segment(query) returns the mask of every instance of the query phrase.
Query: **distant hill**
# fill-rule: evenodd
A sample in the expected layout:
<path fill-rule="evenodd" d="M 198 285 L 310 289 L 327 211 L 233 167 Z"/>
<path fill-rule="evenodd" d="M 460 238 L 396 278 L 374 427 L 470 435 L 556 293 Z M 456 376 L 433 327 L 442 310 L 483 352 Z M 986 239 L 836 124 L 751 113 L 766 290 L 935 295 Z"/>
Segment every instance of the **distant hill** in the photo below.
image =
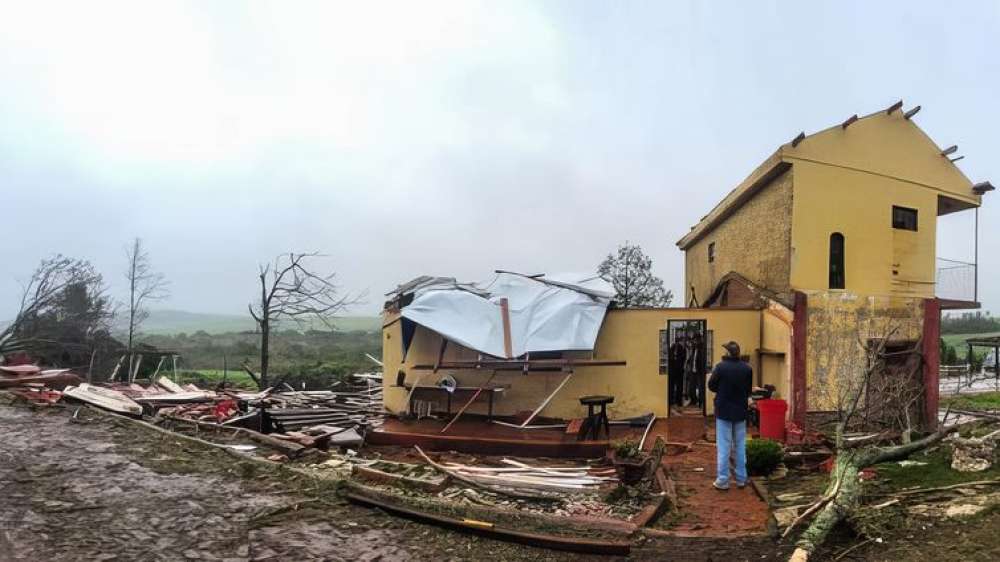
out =
<path fill-rule="evenodd" d="M 210 334 L 250 331 L 255 330 L 255 322 L 247 315 L 239 315 L 200 313 L 176 310 L 153 310 L 142 326 L 142 331 L 149 334 L 170 335 L 184 332 L 190 334 L 201 330 Z M 381 319 L 375 316 L 345 316 L 334 321 L 337 329 L 343 331 L 379 331 Z M 280 325 L 278 329 L 295 329 L 295 324 L 288 322 Z"/>

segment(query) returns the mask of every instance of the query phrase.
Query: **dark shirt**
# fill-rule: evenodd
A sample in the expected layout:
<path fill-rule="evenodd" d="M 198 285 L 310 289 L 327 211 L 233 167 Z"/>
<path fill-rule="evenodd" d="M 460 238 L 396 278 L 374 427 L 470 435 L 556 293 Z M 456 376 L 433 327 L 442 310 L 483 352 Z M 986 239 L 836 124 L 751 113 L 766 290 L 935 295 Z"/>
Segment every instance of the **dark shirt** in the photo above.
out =
<path fill-rule="evenodd" d="M 669 368 L 670 374 L 681 374 L 686 360 L 687 352 L 683 344 L 679 342 L 676 342 L 669 347 Z"/>
<path fill-rule="evenodd" d="M 746 421 L 748 401 L 752 388 L 752 369 L 749 364 L 738 358 L 726 356 L 723 360 L 715 366 L 708 382 L 708 388 L 716 393 L 714 401 L 715 407 L 715 416 L 719 419 L 734 422 Z"/>

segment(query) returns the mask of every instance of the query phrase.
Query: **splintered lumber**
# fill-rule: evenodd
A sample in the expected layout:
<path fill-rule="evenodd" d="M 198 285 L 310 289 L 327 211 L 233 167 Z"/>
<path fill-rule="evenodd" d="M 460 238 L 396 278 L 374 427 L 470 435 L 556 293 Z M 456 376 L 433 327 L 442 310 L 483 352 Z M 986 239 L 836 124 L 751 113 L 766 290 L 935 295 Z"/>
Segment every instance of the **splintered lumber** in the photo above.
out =
<path fill-rule="evenodd" d="M 520 426 L 522 429 L 530 424 L 530 423 L 549 403 L 554 397 L 565 385 L 569 381 L 573 374 L 573 372 L 571 371 L 548 397 L 542 402 Z"/>
<path fill-rule="evenodd" d="M 351 501 L 378 508 L 407 518 L 473 534 L 539 547 L 574 552 L 615 555 L 623 556 L 629 554 L 631 545 L 628 541 L 610 541 L 524 532 L 498 527 L 492 523 L 465 519 L 457 519 L 434 513 L 414 509 L 368 497 L 356 492 L 350 491 L 342 494 Z"/>
<path fill-rule="evenodd" d="M 243 435 L 252 440 L 277 450 L 281 451 L 291 458 L 298 456 L 306 448 L 301 444 L 263 434 L 249 429 L 224 426 L 218 424 L 189 419 L 181 417 L 168 415 L 163 417 L 172 422 L 177 422 L 187 424 L 201 428 L 219 430 L 232 433 L 234 435 Z"/>
<path fill-rule="evenodd" d="M 650 431 L 656 420 L 655 415 L 651 415 L 651 419 L 647 425 L 645 430 L 639 443 L 638 448 L 640 451 L 642 450 L 647 437 Z"/>
<path fill-rule="evenodd" d="M 160 386 L 169 392 L 174 393 L 181 393 L 185 392 L 183 388 L 174 382 L 170 380 L 165 377 L 160 377 L 155 383 Z"/>
<path fill-rule="evenodd" d="M 516 498 L 536 500 L 547 500 L 554 499 L 549 496 L 507 489 L 503 487 L 492 485 L 477 481 L 461 474 L 456 471 L 448 469 L 429 458 L 419 446 L 414 445 L 414 448 L 429 465 L 457 480 L 464 482 L 473 486 L 479 487 L 491 492 L 505 495 Z"/>
<path fill-rule="evenodd" d="M 481 385 L 448 423 L 440 432 L 443 434 L 455 423 L 471 404 L 475 401 L 485 388 L 494 378 L 497 372 L 494 370 L 490 377 Z M 503 302 L 507 302 L 505 298 Z"/>

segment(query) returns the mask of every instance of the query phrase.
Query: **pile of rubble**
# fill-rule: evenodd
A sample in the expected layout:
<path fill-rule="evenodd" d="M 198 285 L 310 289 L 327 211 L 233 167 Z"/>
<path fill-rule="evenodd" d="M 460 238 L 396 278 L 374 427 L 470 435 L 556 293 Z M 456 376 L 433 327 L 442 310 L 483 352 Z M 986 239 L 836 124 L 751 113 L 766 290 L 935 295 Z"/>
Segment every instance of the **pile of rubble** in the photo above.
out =
<path fill-rule="evenodd" d="M 270 388 L 254 393 L 229 389 L 205 390 L 191 384 L 180 385 L 165 377 L 160 377 L 146 386 L 134 382 L 93 384 L 82 382 L 80 377 L 66 370 L 44 370 L 34 365 L 0 366 L 0 386 L 36 404 L 53 404 L 63 401 L 84 403 L 119 414 L 139 418 L 181 421 L 222 428 L 238 428 L 310 448 L 327 449 L 331 447 L 361 445 L 367 433 L 384 422 L 381 373 L 363 373 L 350 376 L 348 380 L 337 383 L 333 390 L 313 391 L 297 391 L 285 384 L 283 389 Z"/>

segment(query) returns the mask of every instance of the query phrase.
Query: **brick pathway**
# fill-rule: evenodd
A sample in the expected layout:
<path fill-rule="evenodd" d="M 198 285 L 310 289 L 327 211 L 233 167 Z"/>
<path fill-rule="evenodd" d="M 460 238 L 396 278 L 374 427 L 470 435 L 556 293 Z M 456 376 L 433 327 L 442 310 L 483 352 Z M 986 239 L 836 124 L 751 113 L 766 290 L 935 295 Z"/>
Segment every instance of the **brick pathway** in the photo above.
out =
<path fill-rule="evenodd" d="M 676 482 L 680 506 L 680 516 L 668 532 L 678 536 L 731 538 L 766 535 L 769 511 L 765 502 L 760 499 L 750 485 L 740 490 L 733 485 L 729 491 L 717 491 L 712 485 L 715 475 L 716 449 L 714 444 L 704 440 L 706 418 L 698 416 L 677 416 L 657 421 L 646 443 L 648 449 L 659 435 L 669 442 L 696 443 L 691 451 L 683 454 L 664 456 L 663 463 L 670 475 Z"/>

